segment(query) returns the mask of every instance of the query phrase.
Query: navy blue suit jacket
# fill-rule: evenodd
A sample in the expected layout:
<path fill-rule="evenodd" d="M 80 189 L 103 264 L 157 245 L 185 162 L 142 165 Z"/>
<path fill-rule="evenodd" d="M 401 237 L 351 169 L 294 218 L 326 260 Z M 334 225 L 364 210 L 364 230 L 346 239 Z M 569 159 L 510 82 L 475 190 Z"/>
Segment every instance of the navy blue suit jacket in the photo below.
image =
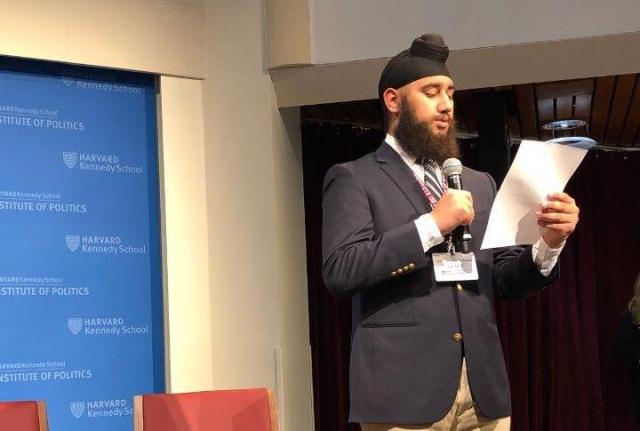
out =
<path fill-rule="evenodd" d="M 414 220 L 431 209 L 410 169 L 387 143 L 383 143 L 377 151 L 357 160 L 332 167 L 325 177 L 323 203 L 323 275 L 326 286 L 335 296 L 349 296 L 352 300 L 352 346 L 350 362 L 350 421 L 365 423 L 422 424 L 435 422 L 444 417 L 453 404 L 459 384 L 462 356 L 466 358 L 470 386 L 475 401 L 484 415 L 491 418 L 508 416 L 511 412 L 509 386 L 496 323 L 493 304 L 494 293 L 509 299 L 523 298 L 540 289 L 558 276 L 556 268 L 549 277 L 542 276 L 532 260 L 531 246 L 479 251 L 496 191 L 495 183 L 488 174 L 464 168 L 462 176 L 464 186 L 473 196 L 475 218 L 470 228 L 480 281 L 464 282 L 462 291 L 455 288 L 455 283 L 438 283 L 434 280 L 431 255 L 434 249 L 424 253 Z M 463 340 L 454 339 L 454 333 L 462 333 Z"/>

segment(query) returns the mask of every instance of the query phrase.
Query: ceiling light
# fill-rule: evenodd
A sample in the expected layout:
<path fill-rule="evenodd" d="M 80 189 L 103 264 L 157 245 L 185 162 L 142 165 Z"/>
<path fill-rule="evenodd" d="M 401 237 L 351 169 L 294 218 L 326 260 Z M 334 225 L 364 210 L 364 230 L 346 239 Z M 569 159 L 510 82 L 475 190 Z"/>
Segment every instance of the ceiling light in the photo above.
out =
<path fill-rule="evenodd" d="M 586 137 L 562 137 L 546 141 L 546 142 L 553 143 L 561 144 L 574 147 L 586 149 L 590 149 L 597 145 L 596 141 L 590 138 Z"/>
<path fill-rule="evenodd" d="M 568 119 L 564 120 L 558 120 L 549 122 L 542 125 L 543 130 L 558 131 L 563 131 L 576 129 L 581 127 L 586 126 L 586 122 L 582 120 L 574 119 Z"/>

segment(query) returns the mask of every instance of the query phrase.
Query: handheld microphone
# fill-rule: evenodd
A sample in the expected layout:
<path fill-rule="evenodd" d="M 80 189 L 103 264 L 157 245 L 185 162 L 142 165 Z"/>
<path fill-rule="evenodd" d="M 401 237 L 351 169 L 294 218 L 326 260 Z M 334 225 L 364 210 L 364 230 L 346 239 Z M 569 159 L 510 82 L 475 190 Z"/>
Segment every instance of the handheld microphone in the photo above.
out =
<path fill-rule="evenodd" d="M 448 186 L 450 189 L 463 190 L 462 179 L 461 180 L 462 165 L 459 159 L 454 158 L 450 158 L 445 160 L 442 166 L 442 171 L 447 179 Z M 472 237 L 467 226 L 458 226 L 453 232 L 453 237 L 455 244 L 457 250 L 463 253 L 469 253 L 471 250 L 471 243 Z"/>

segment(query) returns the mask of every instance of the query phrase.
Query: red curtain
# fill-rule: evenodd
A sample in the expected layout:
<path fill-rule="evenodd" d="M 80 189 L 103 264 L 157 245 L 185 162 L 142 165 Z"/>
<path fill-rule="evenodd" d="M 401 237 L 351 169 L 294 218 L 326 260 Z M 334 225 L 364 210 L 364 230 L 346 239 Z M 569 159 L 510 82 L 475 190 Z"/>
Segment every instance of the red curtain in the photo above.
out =
<path fill-rule="evenodd" d="M 347 423 L 349 402 L 348 381 L 348 365 L 350 348 L 351 312 L 349 300 L 337 300 L 330 295 L 324 286 L 321 273 L 322 184 L 325 173 L 334 164 L 355 159 L 377 148 L 384 136 L 380 131 L 355 129 L 350 126 L 336 126 L 314 123 L 302 123 L 303 164 L 306 226 L 310 334 L 312 357 L 315 419 L 315 430 L 320 431 L 359 431 L 359 426 Z"/>
<path fill-rule="evenodd" d="M 625 307 L 632 295 L 633 283 L 640 268 L 640 254 L 636 245 L 640 239 L 640 180 L 640 152 L 633 153 L 592 151 L 587 156 L 566 189 L 576 200 L 581 209 L 579 226 L 561 255 L 561 278 L 545 291 L 524 302 L 497 304 L 501 336 L 511 382 L 513 406 L 512 429 L 525 431 L 582 429 L 589 430 L 636 430 L 634 407 L 626 365 L 614 349 Z"/>
<path fill-rule="evenodd" d="M 632 295 L 633 280 L 640 269 L 638 245 L 640 238 L 640 152 L 613 152 L 591 151 L 566 189 L 581 206 L 581 222 L 561 255 L 561 278 L 545 291 L 525 301 L 507 303 L 498 301 L 496 308 L 505 357 L 510 376 L 513 408 L 512 427 L 514 431 L 563 431 L 576 429 L 593 430 L 636 430 L 634 406 L 626 366 L 614 350 L 617 334 L 626 304 Z M 348 407 L 348 365 L 350 342 L 350 301 L 336 300 L 327 293 L 321 279 L 321 190 L 324 174 L 333 164 L 357 158 L 377 148 L 384 136 L 380 131 L 308 122 L 303 124 L 303 146 L 310 324 L 313 362 L 315 416 L 317 431 L 356 431 L 358 426 L 347 423 Z M 463 146 L 463 161 L 472 166 L 476 159 L 472 146 Z"/>

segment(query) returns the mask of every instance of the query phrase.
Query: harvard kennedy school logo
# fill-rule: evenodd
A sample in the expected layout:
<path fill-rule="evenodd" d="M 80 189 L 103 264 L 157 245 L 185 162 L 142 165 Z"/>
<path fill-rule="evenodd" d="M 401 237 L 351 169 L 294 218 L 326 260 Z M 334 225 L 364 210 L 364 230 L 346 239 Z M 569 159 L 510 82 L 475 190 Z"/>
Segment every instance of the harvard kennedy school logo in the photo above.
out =
<path fill-rule="evenodd" d="M 80 244 L 81 239 L 80 235 L 75 235 L 69 234 L 65 236 L 65 240 L 67 248 L 72 252 L 75 252 L 78 248 Z"/>
<path fill-rule="evenodd" d="M 73 401 L 75 402 L 70 402 L 70 408 L 71 412 L 75 418 L 79 418 L 84 414 L 85 410 L 85 402 L 81 401 Z"/>
<path fill-rule="evenodd" d="M 81 318 L 68 318 L 67 321 L 67 326 L 70 332 L 74 335 L 78 335 L 82 329 L 83 327 L 83 319 Z"/>
<path fill-rule="evenodd" d="M 77 164 L 78 160 L 78 153 L 76 152 L 63 152 L 63 159 L 65 164 L 69 169 L 73 169 Z"/>

